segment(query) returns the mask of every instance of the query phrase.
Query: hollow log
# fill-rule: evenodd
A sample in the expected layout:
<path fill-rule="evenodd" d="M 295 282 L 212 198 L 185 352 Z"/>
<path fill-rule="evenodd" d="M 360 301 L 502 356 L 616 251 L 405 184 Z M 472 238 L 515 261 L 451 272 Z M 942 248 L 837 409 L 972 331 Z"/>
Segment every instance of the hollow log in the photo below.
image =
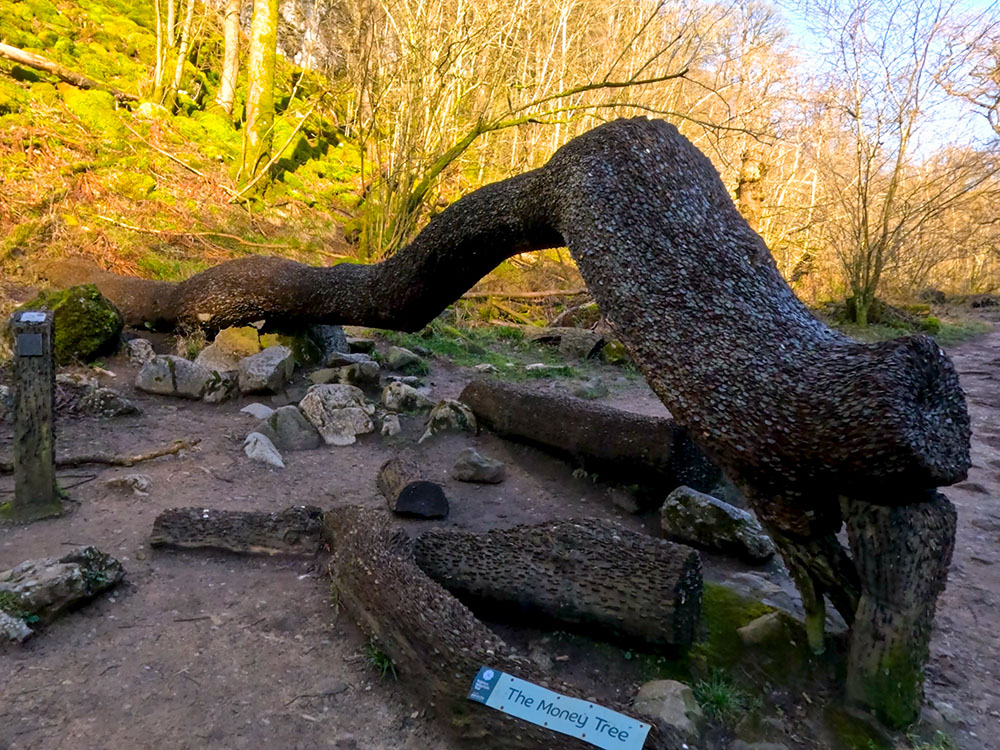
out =
<path fill-rule="evenodd" d="M 415 542 L 415 561 L 426 574 L 466 602 L 477 602 L 506 617 L 538 616 L 580 626 L 582 630 L 600 636 L 636 638 L 655 644 L 683 646 L 691 643 L 700 614 L 702 584 L 700 555 L 689 547 L 628 530 L 615 523 L 596 519 L 579 519 L 476 533 L 463 530 L 439 528 L 422 533 Z"/>
<path fill-rule="evenodd" d="M 422 518 L 445 518 L 449 511 L 449 504 L 442 487 L 435 482 L 424 479 L 420 466 L 411 458 L 406 456 L 396 456 L 383 463 L 377 474 L 377 485 L 380 492 L 386 499 L 390 510 L 402 516 L 412 516 Z"/>
<path fill-rule="evenodd" d="M 330 569 L 336 604 L 355 620 L 365 633 L 377 639 L 379 647 L 392 659 L 399 680 L 413 697 L 427 704 L 465 745 L 498 750 L 566 750 L 590 747 L 581 741 L 517 719 L 465 698 L 480 667 L 489 666 L 578 699 L 586 696 L 572 686 L 550 680 L 527 658 L 516 653 L 455 597 L 428 577 L 415 563 L 410 538 L 383 512 L 353 506 L 327 511 L 324 521 L 325 538 L 333 553 Z M 678 750 L 685 745 L 676 731 L 661 721 L 648 722 L 654 725 L 644 747 L 649 749 Z M 610 709 L 635 716 L 631 710 L 612 701 L 603 703 Z"/>
<path fill-rule="evenodd" d="M 708 493 L 725 480 L 722 473 L 691 440 L 686 431 L 669 418 L 637 414 L 561 393 L 541 393 L 522 386 L 495 380 L 476 380 L 466 386 L 459 398 L 472 409 L 479 423 L 502 436 L 534 445 L 567 458 L 604 478 L 662 490 L 657 497 L 660 502 L 673 489 L 683 484 Z"/>
<path fill-rule="evenodd" d="M 174 508 L 163 511 L 155 519 L 149 542 L 153 547 L 172 547 L 186 549 L 213 549 L 236 553 L 315 555 L 322 545 L 322 510 L 311 506 L 294 506 L 275 513 L 238 511 L 197 508 Z"/>
<path fill-rule="evenodd" d="M 92 281 L 135 323 L 129 301 L 140 300 L 139 312 L 159 293 L 158 310 L 165 322 L 214 329 L 266 319 L 276 326 L 318 321 L 417 331 L 507 257 L 532 250 L 567 245 L 603 315 L 670 414 L 737 484 L 769 531 L 804 594 L 819 601 L 809 614 L 816 620 L 825 594 L 852 619 L 849 603 L 858 599 L 851 580 L 826 580 L 849 560 L 834 536 L 841 526 L 840 495 L 887 506 L 919 501 L 926 490 L 963 480 L 969 468 L 970 422 L 953 363 L 929 336 L 915 336 L 874 343 L 857 343 L 813 317 L 781 276 L 765 244 L 739 214 L 711 162 L 667 122 L 634 118 L 607 123 L 567 143 L 541 168 L 482 188 L 457 201 L 430 222 L 409 246 L 381 264 L 314 268 L 278 258 L 244 258 L 224 263 L 174 285 L 100 274 Z"/>
<path fill-rule="evenodd" d="M 861 580 L 862 593 L 855 620 L 848 659 L 847 699 L 872 711 L 889 726 L 899 729 L 918 719 L 923 703 L 923 676 L 937 600 L 944 589 L 953 552 L 957 517 L 955 507 L 939 492 L 929 492 L 924 502 L 895 507 L 874 505 L 863 501 L 847 500 L 847 530 Z"/>

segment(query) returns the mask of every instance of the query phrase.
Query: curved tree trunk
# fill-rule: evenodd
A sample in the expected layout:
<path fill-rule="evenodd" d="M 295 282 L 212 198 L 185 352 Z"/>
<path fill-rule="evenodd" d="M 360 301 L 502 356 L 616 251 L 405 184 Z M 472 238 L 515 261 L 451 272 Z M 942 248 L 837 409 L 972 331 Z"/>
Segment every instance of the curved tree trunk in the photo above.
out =
<path fill-rule="evenodd" d="M 857 598 L 857 576 L 834 536 L 842 525 L 840 495 L 887 506 L 920 501 L 927 489 L 960 481 L 969 469 L 970 422 L 954 366 L 930 337 L 914 336 L 873 344 L 854 342 L 813 317 L 783 280 L 767 248 L 741 217 L 709 160 L 666 122 L 639 119 L 611 122 L 568 143 L 541 169 L 482 188 L 457 202 L 430 222 L 409 247 L 379 265 L 315 268 L 276 258 L 247 258 L 223 264 L 166 289 L 159 306 L 165 320 L 216 328 L 264 319 L 277 324 L 305 321 L 354 324 L 417 331 L 510 254 L 567 244 L 601 310 L 672 415 L 740 487 L 764 523 L 776 534 L 779 548 L 805 595 L 821 601 L 824 593 L 846 611 Z M 147 282 L 105 278 L 100 287 L 148 297 Z"/>

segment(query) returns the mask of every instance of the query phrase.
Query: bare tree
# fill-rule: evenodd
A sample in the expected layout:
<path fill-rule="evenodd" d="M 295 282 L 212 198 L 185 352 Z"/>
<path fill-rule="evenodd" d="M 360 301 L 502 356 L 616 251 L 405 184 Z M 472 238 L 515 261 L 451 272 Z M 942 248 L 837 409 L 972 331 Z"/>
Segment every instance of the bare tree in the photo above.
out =
<path fill-rule="evenodd" d="M 278 17 L 278 0 L 254 0 L 247 65 L 248 87 L 240 178 L 243 183 L 251 182 L 258 170 L 268 160 L 274 120 L 274 78 Z"/>
<path fill-rule="evenodd" d="M 239 68 L 240 40 L 240 14 L 242 6 L 242 0 L 226 0 L 224 8 L 224 60 L 219 89 L 215 100 L 218 106 L 228 115 L 232 115 Z"/>

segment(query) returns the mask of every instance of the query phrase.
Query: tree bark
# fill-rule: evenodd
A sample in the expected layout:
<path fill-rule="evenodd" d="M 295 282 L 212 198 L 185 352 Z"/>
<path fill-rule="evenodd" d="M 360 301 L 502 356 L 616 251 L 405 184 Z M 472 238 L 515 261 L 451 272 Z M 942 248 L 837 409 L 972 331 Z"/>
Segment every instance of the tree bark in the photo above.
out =
<path fill-rule="evenodd" d="M 675 646 L 690 645 L 699 619 L 702 588 L 701 563 L 698 553 L 689 547 L 633 532 L 611 522 L 594 519 L 580 519 L 489 531 L 483 534 L 456 529 L 435 528 L 418 536 L 415 546 L 416 562 L 425 573 L 467 603 L 476 602 L 505 618 L 521 619 L 526 615 L 577 625 L 587 633 Z"/>
<path fill-rule="evenodd" d="M 567 750 L 587 747 L 580 741 L 528 723 L 465 699 L 480 666 L 488 666 L 574 697 L 585 698 L 582 692 L 566 684 L 554 684 L 527 658 L 516 654 L 463 604 L 420 570 L 413 558 L 412 544 L 403 530 L 393 525 L 385 513 L 353 506 L 329 510 L 324 519 L 325 536 L 334 556 L 330 568 L 335 603 L 357 622 L 363 632 L 375 638 L 381 650 L 391 658 L 399 679 L 411 695 L 422 700 L 463 743 L 478 748 L 520 750 Z M 679 750 L 684 745 L 674 729 L 660 722 L 651 722 L 654 726 L 644 747 L 653 750 Z M 631 715 L 629 708 L 612 703 L 607 707 Z"/>
<path fill-rule="evenodd" d="M 99 82 L 40 55 L 17 48 L 0 42 L 0 56 L 12 61 L 55 76 L 61 80 L 79 88 L 100 90 L 110 93 L 119 101 L 138 101 L 138 96 L 120 90 L 107 84 Z"/>
<path fill-rule="evenodd" d="M 722 473 L 691 440 L 687 433 L 671 419 L 638 414 L 558 393 L 541 393 L 522 386 L 495 380 L 478 380 L 468 384 L 459 398 L 472 409 L 479 423 L 504 437 L 529 443 L 566 457 L 603 478 L 660 490 L 655 496 L 660 503 L 671 490 L 682 484 L 704 492 L 714 491 L 724 479 Z"/>
<path fill-rule="evenodd" d="M 240 14 L 242 6 L 242 0 L 226 0 L 224 15 L 224 61 L 220 81 L 220 85 L 216 98 L 217 105 L 228 115 L 232 116 L 239 69 L 240 39 L 241 30 L 240 25 Z"/>
<path fill-rule="evenodd" d="M 195 0 L 187 0 L 184 19 L 181 28 L 177 57 L 173 76 L 169 92 L 167 93 L 165 105 L 172 108 L 182 82 L 184 67 L 189 50 L 194 13 Z"/>
<path fill-rule="evenodd" d="M 277 513 L 214 510 L 199 508 L 174 508 L 163 511 L 156 517 L 149 541 L 154 548 L 163 546 L 191 549 L 214 549 L 243 554 L 269 554 L 314 555 L 319 552 L 322 542 L 322 512 L 313 506 L 293 506 Z"/>
<path fill-rule="evenodd" d="M 422 471 L 415 461 L 408 457 L 398 456 L 386 461 L 380 468 L 377 475 L 377 487 L 386 499 L 390 510 L 400 515 L 424 518 L 445 518 L 449 510 L 449 504 L 441 485 L 423 478 Z"/>
<path fill-rule="evenodd" d="M 862 594 L 855 619 L 848 661 L 847 698 L 872 711 L 889 726 L 900 729 L 918 719 L 923 703 L 923 677 L 937 600 L 944 589 L 953 552 L 957 518 L 955 507 L 939 492 L 929 492 L 924 502 L 895 507 L 880 506 L 848 499 L 847 527 L 852 549 L 861 576 Z"/>
<path fill-rule="evenodd" d="M 245 184 L 255 177 L 258 169 L 268 160 L 274 121 L 274 108 L 273 95 L 278 16 L 278 0 L 254 0 L 247 65 L 248 84 L 241 173 L 241 179 Z"/>

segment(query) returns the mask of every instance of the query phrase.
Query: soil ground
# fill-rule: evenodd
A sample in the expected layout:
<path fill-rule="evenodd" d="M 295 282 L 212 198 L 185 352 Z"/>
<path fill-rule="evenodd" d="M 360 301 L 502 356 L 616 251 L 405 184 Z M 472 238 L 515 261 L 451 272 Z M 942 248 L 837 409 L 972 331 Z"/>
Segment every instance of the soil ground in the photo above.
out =
<path fill-rule="evenodd" d="M 332 610 L 323 559 L 246 558 L 222 554 L 151 550 L 146 540 L 156 514 L 168 507 L 191 506 L 274 511 L 294 504 L 383 506 L 375 487 L 376 468 L 404 443 L 413 445 L 422 431 L 422 418 L 404 417 L 404 434 L 391 440 L 368 434 L 352 446 L 285 454 L 287 469 L 275 471 L 246 459 L 240 444 L 256 420 L 238 411 L 258 396 L 219 405 L 171 400 L 133 391 L 136 369 L 118 357 L 104 364 L 117 376 L 100 379 L 135 399 L 143 414 L 109 421 L 61 416 L 57 429 L 61 454 L 100 449 L 130 454 L 170 444 L 174 439 L 201 440 L 192 450 L 127 468 L 87 467 L 61 472 L 72 499 L 72 511 L 62 518 L 0 530 L 0 571 L 29 558 L 56 556 L 77 545 L 92 544 L 119 557 L 127 569 L 127 584 L 52 625 L 23 646 L 0 653 L 0 748 L 332 748 L 443 750 L 451 746 L 415 698 L 390 678 L 381 678 L 364 657 L 365 637 L 345 616 Z M 945 491 L 959 509 L 958 541 L 949 585 L 941 603 L 928 673 L 928 698 L 956 709 L 951 733 L 962 750 L 1000 750 L 1000 512 L 995 501 L 1000 494 L 1000 330 L 953 350 L 973 415 L 973 468 L 967 482 Z M 446 524 L 478 529 L 578 516 L 612 517 L 633 528 L 656 532 L 656 516 L 631 516 L 610 503 L 608 488 L 544 453 L 484 433 L 436 436 L 418 448 L 429 473 L 443 482 L 453 506 Z M 555 676 L 572 678 L 628 700 L 636 689 L 635 673 L 574 647 L 571 639 L 528 633 L 523 644 L 549 662 Z M 447 476 L 454 458 L 466 444 L 507 463 L 509 479 L 497 486 L 462 485 Z M 608 402 L 637 412 L 667 413 L 641 380 L 610 366 L 595 366 L 612 387 Z M 436 359 L 426 382 L 434 398 L 456 397 L 474 373 Z M 108 488 L 105 481 L 129 473 L 148 474 L 153 486 L 147 498 Z M 719 578 L 740 569 L 740 565 L 706 554 L 706 578 Z M 760 571 L 794 595 L 778 563 Z M 10 455 L 10 427 L 0 425 L 0 454 Z M 557 379 L 534 382 L 534 388 L 567 389 L 571 384 Z M 0 477 L 0 493 L 12 490 L 11 477 Z M 412 533 L 430 522 L 406 522 Z"/>

